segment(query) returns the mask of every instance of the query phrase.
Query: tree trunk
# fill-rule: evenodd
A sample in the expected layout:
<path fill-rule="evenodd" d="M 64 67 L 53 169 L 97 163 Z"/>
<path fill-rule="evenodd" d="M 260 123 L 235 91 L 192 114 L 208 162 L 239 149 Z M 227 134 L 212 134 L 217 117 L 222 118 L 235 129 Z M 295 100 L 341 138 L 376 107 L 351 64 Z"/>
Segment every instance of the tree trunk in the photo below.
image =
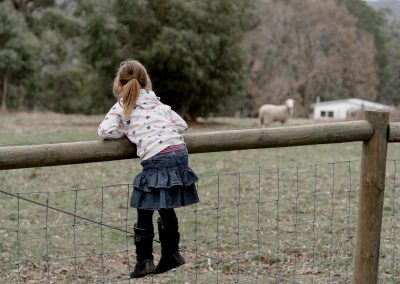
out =
<path fill-rule="evenodd" d="M 0 112 L 2 113 L 6 113 L 8 112 L 7 105 L 7 91 L 8 87 L 9 75 L 7 72 L 3 77 L 3 85 L 2 100 Z"/>

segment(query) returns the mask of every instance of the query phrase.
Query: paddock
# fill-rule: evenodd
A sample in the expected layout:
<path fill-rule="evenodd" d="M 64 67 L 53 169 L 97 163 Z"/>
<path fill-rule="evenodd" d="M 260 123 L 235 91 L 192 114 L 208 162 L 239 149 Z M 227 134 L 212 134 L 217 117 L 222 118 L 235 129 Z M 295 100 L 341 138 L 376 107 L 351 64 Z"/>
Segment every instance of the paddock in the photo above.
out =
<path fill-rule="evenodd" d="M 397 281 L 399 276 L 397 224 L 399 203 L 396 186 L 397 162 L 387 158 L 387 143 L 400 142 L 400 124 L 388 122 L 388 113 L 366 112 L 366 120 L 262 129 L 234 130 L 187 134 L 185 138 L 190 154 L 353 142 L 363 142 L 361 159 L 290 167 L 203 174 L 198 185 L 200 197 L 203 201 L 197 206 L 180 210 L 179 214 L 182 231 L 182 251 L 189 263 L 171 273 L 144 278 L 142 283 L 218 283 L 318 282 L 334 282 L 375 283 L 388 280 Z M 113 183 L 94 188 L 75 188 L 59 191 L 22 192 L 0 186 L 0 212 L 4 217 L 0 224 L 2 243 L 0 278 L 7 283 L 35 282 L 130 282 L 127 276 L 135 259 L 130 227 L 135 217 L 127 202 L 132 185 Z M 111 141 L 92 141 L 4 147 L 0 147 L 0 169 L 5 172 L 23 168 L 32 168 L 103 162 L 136 158 L 135 147 L 124 139 Z M 156 259 L 159 251 L 155 242 Z M 89 211 L 89 205 L 97 209 Z M 118 263 L 121 269 L 114 269 Z"/>

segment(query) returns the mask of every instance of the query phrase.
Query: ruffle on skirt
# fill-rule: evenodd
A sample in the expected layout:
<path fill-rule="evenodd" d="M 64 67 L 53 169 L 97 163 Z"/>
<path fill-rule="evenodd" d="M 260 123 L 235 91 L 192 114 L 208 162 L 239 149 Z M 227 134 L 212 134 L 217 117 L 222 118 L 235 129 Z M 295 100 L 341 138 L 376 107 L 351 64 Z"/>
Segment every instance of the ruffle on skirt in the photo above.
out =
<path fill-rule="evenodd" d="M 172 168 L 167 168 L 158 170 L 156 169 L 149 170 L 145 170 L 140 173 L 136 176 L 134 180 L 133 185 L 135 189 L 140 190 L 144 192 L 150 192 L 154 189 L 169 188 L 176 186 L 180 186 L 187 187 L 193 184 L 198 181 L 198 177 L 193 171 L 190 167 L 176 167 Z"/>
<path fill-rule="evenodd" d="M 177 208 L 183 206 L 185 206 L 199 202 L 199 198 L 197 192 L 195 183 L 198 181 L 198 177 L 190 167 L 186 166 L 182 167 L 175 167 L 169 168 L 144 170 L 135 177 L 133 184 L 134 188 L 130 202 L 131 207 L 143 209 L 156 210 L 164 208 Z"/>

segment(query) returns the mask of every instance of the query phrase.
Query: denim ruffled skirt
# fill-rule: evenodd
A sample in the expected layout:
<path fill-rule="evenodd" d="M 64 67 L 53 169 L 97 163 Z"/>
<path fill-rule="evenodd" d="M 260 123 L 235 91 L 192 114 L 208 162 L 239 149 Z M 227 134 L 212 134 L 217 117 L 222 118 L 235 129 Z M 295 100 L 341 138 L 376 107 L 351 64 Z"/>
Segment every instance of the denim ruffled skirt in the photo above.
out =
<path fill-rule="evenodd" d="M 196 184 L 198 177 L 192 169 L 188 165 L 188 154 L 186 149 L 184 150 L 179 150 L 161 154 L 158 154 L 151 158 L 140 162 L 144 169 L 134 178 L 133 185 L 133 190 L 130 201 L 130 206 L 134 208 L 153 210 L 182 207 L 199 202 L 199 199 L 196 188 Z"/>

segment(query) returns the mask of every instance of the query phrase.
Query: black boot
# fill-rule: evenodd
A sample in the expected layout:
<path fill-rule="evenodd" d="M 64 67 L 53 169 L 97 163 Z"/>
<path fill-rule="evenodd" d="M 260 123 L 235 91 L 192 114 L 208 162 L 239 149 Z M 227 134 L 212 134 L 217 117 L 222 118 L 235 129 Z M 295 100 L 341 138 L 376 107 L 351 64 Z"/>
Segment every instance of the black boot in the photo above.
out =
<path fill-rule="evenodd" d="M 155 267 L 153 261 L 153 257 L 152 253 L 153 249 L 153 245 L 154 229 L 152 225 L 148 228 L 137 227 L 135 223 L 134 227 L 135 239 L 134 243 L 136 247 L 136 255 L 137 263 L 133 272 L 129 273 L 131 278 L 138 278 L 143 277 L 147 275 L 155 273 Z"/>
<path fill-rule="evenodd" d="M 178 229 L 178 223 L 177 219 L 173 220 L 171 223 L 165 224 L 162 222 L 160 216 L 157 219 L 158 226 L 159 238 L 161 245 L 161 257 L 159 262 L 156 268 L 156 273 L 162 273 L 182 265 L 186 262 L 179 252 L 179 247 L 180 235 Z"/>

